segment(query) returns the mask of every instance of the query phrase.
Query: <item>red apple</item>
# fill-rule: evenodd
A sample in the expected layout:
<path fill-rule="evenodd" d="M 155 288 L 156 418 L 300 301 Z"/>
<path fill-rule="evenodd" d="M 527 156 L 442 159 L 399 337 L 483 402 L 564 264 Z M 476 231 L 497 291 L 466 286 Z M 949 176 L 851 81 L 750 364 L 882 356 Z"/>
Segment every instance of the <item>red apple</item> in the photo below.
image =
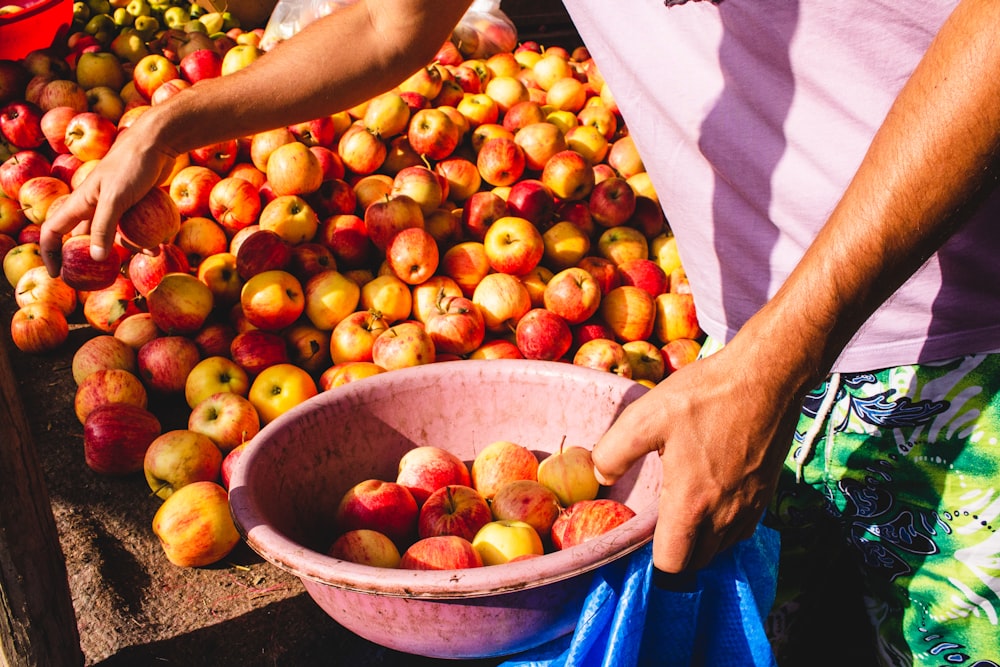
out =
<path fill-rule="evenodd" d="M 231 342 L 230 353 L 232 359 L 244 369 L 252 379 L 266 368 L 278 364 L 289 363 L 290 359 L 286 340 L 278 333 L 257 329 L 251 329 L 237 334 Z"/>
<path fill-rule="evenodd" d="M 167 191 L 158 187 L 152 189 L 124 213 L 119 220 L 118 228 L 123 240 L 135 247 L 148 249 L 155 248 L 164 243 L 171 243 L 179 230 L 181 221 L 179 210 Z"/>
<path fill-rule="evenodd" d="M 401 557 L 398 549 L 389 537 L 377 531 L 363 528 L 344 532 L 336 539 L 327 552 L 331 557 L 350 562 L 375 567 L 398 568 Z"/>
<path fill-rule="evenodd" d="M 503 485 L 496 492 L 490 504 L 493 516 L 497 520 L 522 521 L 532 526 L 540 536 L 548 536 L 554 522 L 563 508 L 556 494 L 550 489 L 536 480 L 514 480 Z"/>
<path fill-rule="evenodd" d="M 64 138 L 64 144 L 69 152 L 84 162 L 100 159 L 106 155 L 112 144 L 117 134 L 117 128 L 114 122 L 94 112 L 84 111 L 73 116 L 67 123 Z"/>
<path fill-rule="evenodd" d="M 438 355 L 448 354 L 463 355 L 471 353 L 481 345 L 486 335 L 486 327 L 483 314 L 480 309 L 473 301 L 462 296 L 443 296 L 438 305 L 438 312 L 430 316 L 425 323 L 425 328 Z"/>
<path fill-rule="evenodd" d="M 148 310 L 159 328 L 168 334 L 186 335 L 195 333 L 203 326 L 212 310 L 214 303 L 214 296 L 208 286 L 193 275 L 181 272 L 167 273 L 156 286 L 146 296 Z"/>
<path fill-rule="evenodd" d="M 453 535 L 443 535 L 424 538 L 415 542 L 406 549 L 401 558 L 399 565 L 399 569 L 422 570 L 443 570 L 464 569 L 483 566 L 483 561 L 471 542 L 467 539 Z"/>
<path fill-rule="evenodd" d="M 221 76 L 222 55 L 215 49 L 201 48 L 190 52 L 183 56 L 178 64 L 179 72 L 184 79 L 193 84 L 201 80 Z"/>
<path fill-rule="evenodd" d="M 147 296 L 151 290 L 159 284 L 163 277 L 169 273 L 190 273 L 190 267 L 187 257 L 179 247 L 172 243 L 161 243 L 156 249 L 156 254 L 138 253 L 133 254 L 129 260 L 127 268 L 127 275 L 140 295 Z"/>
<path fill-rule="evenodd" d="M 664 374 L 668 375 L 678 369 L 695 361 L 698 357 L 701 351 L 701 344 L 697 340 L 686 338 L 674 338 L 661 347 L 664 363 Z"/>
<path fill-rule="evenodd" d="M 384 252 L 388 247 L 393 236 L 403 229 L 411 227 L 424 228 L 424 220 L 423 213 L 418 203 L 406 194 L 405 195 L 388 196 L 369 205 L 364 213 L 364 221 L 368 230 L 369 238 L 374 246 Z"/>
<path fill-rule="evenodd" d="M 113 284 L 120 272 L 121 268 L 119 257 L 116 253 L 109 253 L 105 259 L 100 261 L 92 259 L 90 252 L 90 236 L 85 234 L 71 237 L 63 243 L 61 254 L 62 261 L 60 272 L 60 276 L 66 284 L 76 289 L 88 291 L 105 288 Z"/>
<path fill-rule="evenodd" d="M 422 505 L 431 494 L 438 489 L 450 485 L 464 485 L 468 487 L 471 483 L 470 472 L 464 461 L 450 451 L 431 445 L 422 445 L 407 451 L 399 460 L 396 482 L 406 487 L 413 495 L 418 505 Z"/>
<path fill-rule="evenodd" d="M 158 336 L 144 344 L 137 352 L 138 371 L 145 384 L 151 391 L 162 395 L 179 394 L 184 391 L 188 375 L 201 359 L 200 352 L 197 346 L 190 337 L 179 335 Z"/>
<path fill-rule="evenodd" d="M 486 229 L 483 243 L 491 268 L 495 271 L 517 276 L 526 274 L 534 269 L 544 254 L 544 241 L 538 229 L 530 220 L 514 215 L 509 215 L 498 219 Z"/>
<path fill-rule="evenodd" d="M 241 539 L 230 512 L 227 492 L 220 484 L 209 481 L 201 481 L 188 484 L 177 491 L 164 501 L 153 517 L 152 528 L 170 562 L 180 567 L 199 567 L 209 565 L 219 561 L 232 551 Z"/>
<path fill-rule="evenodd" d="M 237 393 L 222 391 L 196 402 L 188 417 L 187 428 L 209 437 L 222 452 L 231 452 L 248 442 L 258 433 L 261 427 L 260 419 L 256 409 L 247 397 Z"/>
<path fill-rule="evenodd" d="M 540 179 L 552 192 L 557 199 L 564 200 L 581 200 L 589 196 L 595 184 L 594 172 L 588 161 L 579 153 L 569 148 L 555 153 L 546 161 L 541 173 Z"/>
<path fill-rule="evenodd" d="M 234 471 L 240 461 L 242 456 L 246 451 L 249 443 L 245 442 L 234 448 L 224 455 L 220 469 L 220 478 L 223 488 L 229 491 L 230 485 L 230 481 Z"/>
<path fill-rule="evenodd" d="M 160 421 L 145 408 L 125 403 L 109 403 L 98 407 L 89 413 L 84 423 L 84 455 L 86 464 L 97 473 L 109 475 L 126 475 L 143 470 L 143 462 L 147 448 L 161 433 Z"/>
<path fill-rule="evenodd" d="M 212 189 L 210 195 L 210 210 L 212 217 L 224 227 L 229 233 L 234 233 L 256 222 L 262 207 L 261 197 L 258 187 L 244 178 L 229 176 L 221 179 Z"/>
<path fill-rule="evenodd" d="M 612 373 L 623 377 L 630 378 L 632 373 L 627 354 L 621 344 L 612 339 L 596 338 L 583 343 L 577 350 L 573 358 L 573 363 L 576 365 Z"/>
<path fill-rule="evenodd" d="M 415 535 L 419 510 L 415 499 L 407 488 L 394 482 L 370 479 L 358 483 L 346 491 L 338 504 L 335 521 L 340 532 L 365 528 L 379 531 L 387 536 L 399 547 L 410 543 Z"/>
<path fill-rule="evenodd" d="M 210 203 L 211 192 L 215 185 L 221 180 L 221 176 L 207 166 L 192 164 L 181 169 L 171 180 L 169 187 L 169 195 L 174 202 L 180 215 L 187 217 L 199 216 L 203 217 L 211 214 Z"/>
<path fill-rule="evenodd" d="M 493 191 L 481 191 L 473 194 L 467 199 L 462 210 L 462 226 L 467 235 L 473 240 L 482 241 L 489 227 L 497 220 L 510 214 L 505 200 Z"/>
<path fill-rule="evenodd" d="M 66 316 L 58 306 L 47 301 L 37 301 L 21 307 L 12 316 L 10 330 L 12 340 L 20 351 L 31 354 L 50 352 L 61 346 L 67 340 L 69 328 Z"/>
<path fill-rule="evenodd" d="M 408 285 L 418 285 L 433 276 L 439 266 L 439 252 L 436 239 L 424 227 L 410 227 L 398 231 L 390 240 L 386 250 L 386 261 L 390 270 L 401 280 Z"/>
<path fill-rule="evenodd" d="M 362 218 L 352 213 L 346 214 L 335 214 L 323 220 L 318 231 L 318 237 L 324 245 L 331 249 L 339 267 L 348 268 L 354 268 L 365 266 L 369 261 L 374 251 L 374 247 L 371 242 L 368 233 L 367 226 Z"/>
<path fill-rule="evenodd" d="M 601 316 L 613 333 L 616 340 L 623 342 L 648 339 L 652 335 L 656 319 L 656 304 L 653 296 L 644 289 L 630 285 L 622 285 L 601 298 L 600 309 Z"/>
<path fill-rule="evenodd" d="M 242 280 L 247 281 L 259 274 L 265 272 L 286 269 L 290 263 L 293 254 L 291 244 L 281 237 L 277 232 L 266 229 L 256 228 L 244 237 L 235 254 L 236 258 L 236 269 L 239 276 Z"/>
<path fill-rule="evenodd" d="M 115 368 L 125 370 L 133 373 L 137 372 L 136 354 L 135 350 L 122 341 L 109 334 L 101 334 L 87 340 L 74 352 L 71 364 L 71 368 L 74 381 L 78 386 L 88 376 L 96 371 Z"/>
<path fill-rule="evenodd" d="M 543 296 L 545 308 L 560 316 L 569 324 L 578 324 L 588 319 L 597 312 L 602 298 L 601 289 L 597 282 L 587 270 L 577 267 L 570 267 L 555 274 L 546 284 Z"/>
<path fill-rule="evenodd" d="M 581 500 L 571 505 L 563 511 L 553 524 L 551 535 L 554 546 L 558 549 L 567 549 L 607 533 L 635 516 L 635 512 L 623 503 L 615 500 L 598 498 L 593 500 Z"/>
<path fill-rule="evenodd" d="M 24 183 L 36 177 L 47 176 L 51 173 L 52 166 L 51 161 L 38 151 L 30 150 L 16 152 L 4 161 L 0 167 L 0 191 L 10 199 L 17 200 L 20 189 Z"/>
<path fill-rule="evenodd" d="M 570 349 L 572 344 L 572 333 L 568 323 L 563 317 L 546 308 L 533 308 L 519 320 L 515 332 L 517 347 L 525 359 L 547 360 L 552 361 L 561 359 Z"/>
<path fill-rule="evenodd" d="M 42 145 L 46 140 L 41 121 L 44 113 L 37 105 L 21 100 L 14 100 L 0 108 L 0 133 L 11 145 L 20 150 L 34 149 Z"/>
<path fill-rule="evenodd" d="M 212 440 L 202 434 L 186 429 L 174 429 L 158 435 L 149 445 L 144 455 L 143 470 L 148 485 L 155 495 L 164 500 L 185 485 L 198 481 L 218 481 L 221 469 L 222 453 Z"/>
<path fill-rule="evenodd" d="M 402 322 L 392 326 L 374 341 L 372 349 L 372 361 L 384 369 L 389 370 L 434 363 L 436 356 L 434 345 L 424 326 L 416 322 Z"/>
<path fill-rule="evenodd" d="M 477 154 L 477 166 L 484 181 L 494 186 L 511 186 L 522 177 L 526 168 L 526 161 L 523 149 L 512 139 L 497 137 L 486 140 Z"/>

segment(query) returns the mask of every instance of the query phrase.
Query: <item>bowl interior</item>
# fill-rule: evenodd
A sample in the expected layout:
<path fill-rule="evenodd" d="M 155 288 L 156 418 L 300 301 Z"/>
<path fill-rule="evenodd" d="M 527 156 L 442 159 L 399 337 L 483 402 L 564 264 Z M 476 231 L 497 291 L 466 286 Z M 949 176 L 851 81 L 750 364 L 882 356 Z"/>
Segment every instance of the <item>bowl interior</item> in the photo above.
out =
<path fill-rule="evenodd" d="M 234 516 L 249 545 L 268 561 L 299 576 L 326 585 L 381 595 L 442 598 L 484 596 L 561 580 L 597 567 L 641 546 L 652 537 L 661 472 L 659 460 L 653 453 L 634 466 L 628 475 L 600 495 L 623 501 L 637 512 L 637 517 L 599 538 L 573 548 L 502 566 L 439 572 L 392 570 L 353 564 L 323 555 L 336 536 L 334 517 L 341 495 L 354 484 L 372 478 L 394 481 L 400 456 L 413 447 L 431 444 L 450 450 L 470 464 L 478 451 L 495 440 L 511 440 L 532 449 L 540 459 L 557 449 L 565 435 L 565 446 L 580 445 L 591 448 L 627 404 L 647 390 L 628 379 L 564 363 L 510 360 L 463 360 L 392 371 L 321 393 L 268 425 L 258 434 L 232 477 L 230 495 Z"/>

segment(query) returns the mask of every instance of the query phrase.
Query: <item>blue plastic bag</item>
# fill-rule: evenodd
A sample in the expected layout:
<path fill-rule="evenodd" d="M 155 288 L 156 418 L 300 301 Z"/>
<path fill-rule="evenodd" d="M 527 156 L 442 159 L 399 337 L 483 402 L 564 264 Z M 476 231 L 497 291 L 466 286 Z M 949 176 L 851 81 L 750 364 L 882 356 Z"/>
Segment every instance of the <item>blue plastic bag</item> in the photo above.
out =
<path fill-rule="evenodd" d="M 754 536 L 717 556 L 710 565 L 699 572 L 696 580 L 687 592 L 667 590 L 653 584 L 652 545 L 648 544 L 627 558 L 597 570 L 574 633 L 505 661 L 501 667 L 623 667 L 711 665 L 715 667 L 774 667 L 776 663 L 762 625 L 775 597 L 779 541 L 776 531 L 759 524 Z"/>

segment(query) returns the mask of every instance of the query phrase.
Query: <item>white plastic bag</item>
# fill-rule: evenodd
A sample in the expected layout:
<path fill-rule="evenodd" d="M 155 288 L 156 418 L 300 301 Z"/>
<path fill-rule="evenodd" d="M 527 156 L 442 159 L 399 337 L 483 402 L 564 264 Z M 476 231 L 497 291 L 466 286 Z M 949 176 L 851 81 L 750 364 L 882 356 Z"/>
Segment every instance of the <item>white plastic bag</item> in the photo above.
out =
<path fill-rule="evenodd" d="M 466 58 L 485 58 L 502 51 L 511 51 L 517 46 L 517 31 L 515 25 L 500 7 L 500 0 L 475 0 L 452 33 L 451 39 Z M 260 47 L 266 51 L 295 34 L 306 25 L 343 7 L 352 4 L 358 0 L 279 0 L 266 25 Z"/>

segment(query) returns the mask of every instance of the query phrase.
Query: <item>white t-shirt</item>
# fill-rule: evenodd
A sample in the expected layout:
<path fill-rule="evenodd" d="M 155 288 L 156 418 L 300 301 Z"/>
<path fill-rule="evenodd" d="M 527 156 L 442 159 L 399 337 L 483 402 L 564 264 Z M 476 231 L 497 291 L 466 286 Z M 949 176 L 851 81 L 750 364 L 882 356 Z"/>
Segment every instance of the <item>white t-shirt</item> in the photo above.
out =
<path fill-rule="evenodd" d="M 678 243 L 681 258 L 690 277 L 702 326 L 713 337 L 726 341 L 779 288 L 838 201 L 893 100 L 957 0 L 724 0 L 720 3 L 694 2 L 667 8 L 663 0 L 565 0 L 578 30 L 611 88 L 639 148 Z M 1000 349 L 1000 191 L 994 191 L 987 204 L 866 323 L 838 361 L 835 370 L 858 371 Z"/>

